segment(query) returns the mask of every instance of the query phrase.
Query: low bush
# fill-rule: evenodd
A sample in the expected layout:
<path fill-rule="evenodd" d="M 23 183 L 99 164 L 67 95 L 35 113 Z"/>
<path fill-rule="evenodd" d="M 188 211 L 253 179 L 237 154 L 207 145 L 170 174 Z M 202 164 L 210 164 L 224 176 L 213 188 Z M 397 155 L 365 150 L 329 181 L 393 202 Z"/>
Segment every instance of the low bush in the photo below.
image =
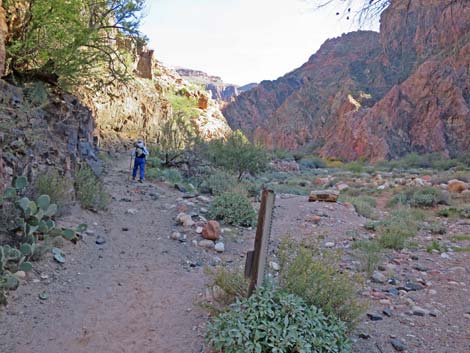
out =
<path fill-rule="evenodd" d="M 459 210 L 459 215 L 463 218 L 470 218 L 470 206 L 466 206 L 460 209 Z"/>
<path fill-rule="evenodd" d="M 238 299 L 246 298 L 248 293 L 248 281 L 241 270 L 235 269 L 229 269 L 225 267 L 217 267 L 214 269 L 207 269 L 207 273 L 210 278 L 210 283 L 208 287 L 213 291 L 213 297 L 220 305 L 228 305 L 233 303 Z"/>
<path fill-rule="evenodd" d="M 237 178 L 230 174 L 223 171 L 218 171 L 218 170 L 213 173 L 203 182 L 201 186 L 210 190 L 212 195 L 220 195 L 226 192 L 233 190 L 234 186 L 238 184 Z"/>
<path fill-rule="evenodd" d="M 96 209 L 101 210 L 106 209 L 110 201 L 110 198 L 108 194 L 105 190 L 102 182 L 88 166 L 82 166 L 75 175 L 75 188 L 77 197 L 82 207 L 94 210 Z"/>
<path fill-rule="evenodd" d="M 242 300 L 232 305 L 230 310 L 219 315 L 208 324 L 206 339 L 215 350 L 226 353 L 279 353 L 312 352 L 323 353 L 332 352 L 343 353 L 350 352 L 350 345 L 345 324 L 334 317 L 327 317 L 322 311 L 308 304 L 298 296 L 269 288 L 263 288 L 247 299 Z"/>
<path fill-rule="evenodd" d="M 383 249 L 377 241 L 373 240 L 364 240 L 353 243 L 353 249 L 357 249 L 359 253 L 358 257 L 361 264 L 361 270 L 366 272 L 370 275 L 376 270 L 382 258 Z"/>
<path fill-rule="evenodd" d="M 251 204 L 248 198 L 238 193 L 232 192 L 228 192 L 220 195 L 213 200 L 209 209 L 209 214 L 212 218 L 225 221 L 225 223 L 230 224 L 244 226 L 252 226 L 256 224 L 256 213 Z"/>
<path fill-rule="evenodd" d="M 377 219 L 378 215 L 376 209 L 377 204 L 376 199 L 370 196 L 364 195 L 359 196 L 355 197 L 345 196 L 341 195 L 340 200 L 342 202 L 347 202 L 351 203 L 354 207 L 357 213 L 362 216 L 371 219 Z"/>
<path fill-rule="evenodd" d="M 424 208 L 436 207 L 439 204 L 449 204 L 449 197 L 439 189 L 432 187 L 422 187 L 417 190 L 414 188 L 410 188 L 406 189 L 401 192 L 397 193 L 390 201 L 388 205 L 390 207 L 396 206 L 397 204 L 408 205 L 413 207 Z"/>
<path fill-rule="evenodd" d="M 349 327 L 353 327 L 357 320 L 364 310 L 364 305 L 358 298 L 360 282 L 359 278 L 352 278 L 339 268 L 339 260 L 334 254 L 327 252 L 321 254 L 316 246 L 301 245 L 292 240 L 284 239 L 280 246 L 279 255 L 281 269 L 279 279 L 281 287 L 290 293 L 296 294 L 305 300 L 309 305 L 313 305 L 321 309 L 328 315 L 333 315 L 346 322 Z"/>
<path fill-rule="evenodd" d="M 436 251 L 440 253 L 441 253 L 445 251 L 445 249 L 437 240 L 433 240 L 426 248 L 426 251 L 430 253 L 434 252 L 432 251 Z"/>
<path fill-rule="evenodd" d="M 405 208 L 397 210 L 391 213 L 391 215 L 382 222 L 378 228 L 379 239 L 378 240 L 381 246 L 385 248 L 399 250 L 404 248 L 408 239 L 414 237 L 420 229 L 420 224 L 424 219 L 424 214 L 418 210 Z"/>
<path fill-rule="evenodd" d="M 312 169 L 324 168 L 328 167 L 324 160 L 319 157 L 311 156 L 309 157 L 305 157 L 299 160 L 298 163 L 300 165 L 301 169 Z"/>
<path fill-rule="evenodd" d="M 54 170 L 38 175 L 35 186 L 35 192 L 36 196 L 44 194 L 49 195 L 51 202 L 57 204 L 60 209 L 64 207 L 70 199 L 70 191 L 73 187 L 69 181 L 64 177 L 59 174 L 57 170 Z"/>
<path fill-rule="evenodd" d="M 355 162 L 350 162 L 343 165 L 342 167 L 346 170 L 350 171 L 354 173 L 359 173 L 363 172 L 364 168 L 365 167 L 363 162 L 359 161 L 353 161 Z"/>

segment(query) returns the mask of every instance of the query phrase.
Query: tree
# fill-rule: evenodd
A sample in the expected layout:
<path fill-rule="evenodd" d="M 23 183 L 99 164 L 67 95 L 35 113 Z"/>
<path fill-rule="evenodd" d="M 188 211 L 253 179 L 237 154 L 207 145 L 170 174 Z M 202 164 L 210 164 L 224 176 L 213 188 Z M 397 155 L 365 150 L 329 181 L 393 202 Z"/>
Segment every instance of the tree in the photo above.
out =
<path fill-rule="evenodd" d="M 256 174 L 257 173 L 263 171 L 267 168 L 268 160 L 267 154 L 265 150 L 262 146 L 253 144 L 249 141 L 240 130 L 236 130 L 226 141 L 222 140 L 216 140 L 211 142 L 209 146 L 209 155 L 212 162 L 221 167 L 231 172 L 235 173 L 240 181 L 246 173 Z"/>
<path fill-rule="evenodd" d="M 138 29 L 145 0 L 76 0 L 72 1 L 54 0 L 6 0 L 4 5 L 11 30 L 7 42 L 7 72 L 13 77 L 26 79 L 39 79 L 54 84 L 72 84 L 90 77 L 108 77 L 112 79 L 124 80 L 128 77 L 127 42 L 140 43 L 144 40 Z"/>
<path fill-rule="evenodd" d="M 163 158 L 165 166 L 171 166 L 183 153 L 185 148 L 189 147 L 195 140 L 196 134 L 192 121 L 198 118 L 200 113 L 197 109 L 197 102 L 193 99 L 187 97 L 183 95 L 172 94 L 167 97 L 172 107 L 172 113 L 170 117 L 164 121 L 156 136 L 156 140 L 160 153 Z"/>

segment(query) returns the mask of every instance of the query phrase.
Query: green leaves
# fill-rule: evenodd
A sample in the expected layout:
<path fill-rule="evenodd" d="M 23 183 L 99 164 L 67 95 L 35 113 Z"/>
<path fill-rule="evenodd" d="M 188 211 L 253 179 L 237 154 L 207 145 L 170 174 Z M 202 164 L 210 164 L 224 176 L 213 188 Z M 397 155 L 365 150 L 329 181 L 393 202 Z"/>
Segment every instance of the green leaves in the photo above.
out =
<path fill-rule="evenodd" d="M 215 219 L 220 219 L 229 224 L 245 226 L 252 226 L 256 224 L 256 213 L 248 199 L 244 196 L 235 192 L 227 192 L 215 198 L 211 204 L 209 210 L 209 216 Z"/>
<path fill-rule="evenodd" d="M 21 176 L 16 178 L 14 185 L 16 189 L 16 190 L 21 191 L 25 189 L 28 183 L 27 179 L 25 176 Z"/>
<path fill-rule="evenodd" d="M 20 264 L 19 269 L 20 270 L 25 272 L 29 272 L 32 271 L 33 267 L 33 265 L 29 262 L 24 262 Z"/>
<path fill-rule="evenodd" d="M 345 353 L 350 352 L 350 344 L 347 338 L 347 332 L 345 324 L 335 317 L 326 317 L 322 311 L 313 306 L 307 305 L 300 297 L 270 288 L 262 288 L 249 298 L 237 302 L 231 306 L 229 311 L 223 312 L 208 325 L 206 339 L 216 350 L 231 353 L 259 352 L 263 353 L 286 352 L 310 352 L 325 353 L 330 352 Z"/>
<path fill-rule="evenodd" d="M 32 2 L 30 6 L 24 8 L 21 17 L 30 21 L 19 22 L 23 25 L 14 27 L 10 34 L 11 39 L 8 44 L 8 55 L 12 59 L 9 64 L 13 70 L 21 72 L 30 70 L 39 72 L 53 81 L 59 79 L 59 82 L 68 85 L 95 74 L 99 68 L 102 76 L 109 75 L 113 78 L 124 80 L 128 77 L 124 51 L 112 43 L 124 35 L 129 35 L 128 39 L 136 41 L 142 38 L 139 33 L 140 13 L 144 6 L 144 0 L 119 0 L 103 1 L 81 0 L 68 1 L 58 0 L 41 0 Z M 15 0 L 7 0 L 5 6 L 6 10 L 15 11 L 7 4 Z M 18 17 L 17 13 L 9 13 L 6 17 Z"/>
<path fill-rule="evenodd" d="M 44 211 L 46 211 L 48 208 L 50 204 L 50 197 L 47 195 L 41 195 L 37 200 L 37 205 Z"/>

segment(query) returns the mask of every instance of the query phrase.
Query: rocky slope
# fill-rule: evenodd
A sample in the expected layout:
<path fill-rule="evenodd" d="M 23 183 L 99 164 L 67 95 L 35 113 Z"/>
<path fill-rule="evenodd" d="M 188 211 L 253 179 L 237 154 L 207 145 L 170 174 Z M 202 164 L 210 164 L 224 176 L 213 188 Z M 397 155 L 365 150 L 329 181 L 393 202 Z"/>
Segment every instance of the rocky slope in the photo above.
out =
<path fill-rule="evenodd" d="M 364 157 L 374 160 L 397 157 L 411 151 L 453 154 L 470 150 L 470 79 L 468 47 L 470 43 L 470 2 L 459 0 L 413 0 L 409 1 L 393 0 L 382 16 L 380 34 L 369 32 L 354 32 L 326 42 L 303 66 L 275 81 L 264 81 L 256 88 L 240 96 L 223 110 L 232 128 L 240 128 L 255 140 L 262 142 L 271 147 L 316 149 L 324 156 L 342 158 L 348 160 Z"/>

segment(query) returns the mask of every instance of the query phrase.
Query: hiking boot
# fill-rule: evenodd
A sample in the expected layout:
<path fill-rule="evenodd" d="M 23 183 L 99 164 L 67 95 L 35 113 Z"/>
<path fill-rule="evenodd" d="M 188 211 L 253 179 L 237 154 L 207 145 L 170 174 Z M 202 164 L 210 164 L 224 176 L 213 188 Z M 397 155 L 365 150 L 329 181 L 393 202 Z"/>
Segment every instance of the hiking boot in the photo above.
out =
<path fill-rule="evenodd" d="M 143 179 L 139 179 L 139 183 L 143 183 L 145 181 Z"/>
<path fill-rule="evenodd" d="M 132 177 L 132 180 L 135 181 L 137 179 L 134 177 Z"/>

